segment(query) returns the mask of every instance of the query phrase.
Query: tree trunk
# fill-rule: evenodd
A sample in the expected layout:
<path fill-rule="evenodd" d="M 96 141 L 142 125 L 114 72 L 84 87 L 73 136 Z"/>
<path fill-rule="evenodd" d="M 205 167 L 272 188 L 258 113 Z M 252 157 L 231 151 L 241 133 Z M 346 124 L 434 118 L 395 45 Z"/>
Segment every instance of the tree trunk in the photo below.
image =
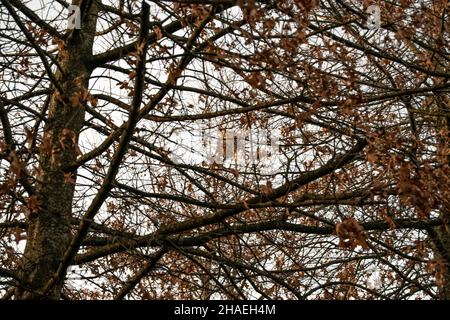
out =
<path fill-rule="evenodd" d="M 40 153 L 38 181 L 36 186 L 35 205 L 29 212 L 28 219 L 27 242 L 19 274 L 21 285 L 15 292 L 16 299 L 60 299 L 62 288 L 62 282 L 57 283 L 49 292 L 43 295 L 42 290 L 52 277 L 57 269 L 61 259 L 71 240 L 71 233 L 70 222 L 72 215 L 72 203 L 74 192 L 74 181 L 76 177 L 76 172 L 64 172 L 63 168 L 75 161 L 78 154 L 78 138 L 84 118 L 85 109 L 84 104 L 87 98 L 89 79 L 92 72 L 88 64 L 91 56 L 96 27 L 98 7 L 96 1 L 75 0 L 73 4 L 80 5 L 82 14 L 80 30 L 75 29 L 69 32 L 67 38 L 59 43 L 59 64 L 61 69 L 56 71 L 55 78 L 62 92 L 53 86 L 54 90 L 49 98 L 48 117 L 44 130 L 44 135 Z"/>

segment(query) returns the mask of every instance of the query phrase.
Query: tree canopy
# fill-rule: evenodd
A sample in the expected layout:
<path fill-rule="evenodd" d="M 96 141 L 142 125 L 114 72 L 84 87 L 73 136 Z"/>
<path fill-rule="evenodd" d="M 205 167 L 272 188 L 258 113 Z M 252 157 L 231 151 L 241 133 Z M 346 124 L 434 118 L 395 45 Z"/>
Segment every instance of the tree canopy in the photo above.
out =
<path fill-rule="evenodd" d="M 0 294 L 6 299 L 450 299 L 450 157 L 449 9 L 447 1 L 251 0 L 119 0 L 28 1 L 0 0 Z"/>

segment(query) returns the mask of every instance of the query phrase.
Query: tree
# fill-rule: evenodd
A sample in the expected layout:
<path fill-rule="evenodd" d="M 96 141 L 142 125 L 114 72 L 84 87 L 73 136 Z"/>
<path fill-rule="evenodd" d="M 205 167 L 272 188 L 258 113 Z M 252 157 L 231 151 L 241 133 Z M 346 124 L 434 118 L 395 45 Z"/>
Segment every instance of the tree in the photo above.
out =
<path fill-rule="evenodd" d="M 1 0 L 0 17 L 1 70 L 0 99 L 0 180 L 0 291 L 5 299 L 164 299 L 168 298 L 369 299 L 450 298 L 449 171 L 450 112 L 449 107 L 448 2 L 441 0 L 386 2 L 334 0 L 311 1 L 229 0 L 192 1 L 74 0 L 40 1 Z"/>

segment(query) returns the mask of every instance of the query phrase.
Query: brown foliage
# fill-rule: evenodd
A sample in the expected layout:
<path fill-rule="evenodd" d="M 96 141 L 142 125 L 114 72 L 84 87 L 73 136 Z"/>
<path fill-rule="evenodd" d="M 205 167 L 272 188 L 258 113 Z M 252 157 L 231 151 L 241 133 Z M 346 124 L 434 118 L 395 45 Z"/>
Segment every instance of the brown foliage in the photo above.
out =
<path fill-rule="evenodd" d="M 258 1 L 106 1 L 83 1 L 86 10 L 81 29 L 65 30 L 66 13 L 60 1 L 42 1 L 43 10 L 30 8 L 28 2 L 7 0 L 0 8 L 0 261 L 2 267 L 19 277 L 0 280 L 0 294 L 15 291 L 9 297 L 21 299 L 53 298 L 90 299 L 246 299 L 377 299 L 450 298 L 449 246 L 450 192 L 449 116 L 448 9 L 447 1 Z M 380 10 L 380 28 L 371 30 L 367 24 L 371 4 Z M 65 276 L 72 263 L 78 267 Z"/>

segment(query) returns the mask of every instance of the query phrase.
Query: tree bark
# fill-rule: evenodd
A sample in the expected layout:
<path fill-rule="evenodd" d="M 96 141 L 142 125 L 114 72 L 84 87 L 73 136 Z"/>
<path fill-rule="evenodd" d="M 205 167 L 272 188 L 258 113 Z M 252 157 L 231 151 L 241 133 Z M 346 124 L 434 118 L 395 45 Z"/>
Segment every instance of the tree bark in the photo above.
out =
<path fill-rule="evenodd" d="M 59 281 L 44 297 L 40 292 L 54 275 L 71 239 L 70 221 L 72 217 L 72 203 L 75 187 L 76 171 L 64 172 L 64 167 L 74 162 L 78 154 L 78 138 L 84 118 L 86 101 L 88 94 L 89 79 L 92 71 L 89 65 L 95 34 L 98 8 L 97 1 L 76 0 L 72 4 L 81 6 L 81 29 L 69 30 L 65 39 L 60 41 L 58 62 L 61 68 L 54 75 L 63 93 L 54 88 L 49 99 L 48 120 L 44 128 L 44 135 L 41 147 L 35 199 L 39 205 L 29 212 L 28 219 L 27 242 L 19 273 L 21 283 L 15 293 L 15 299 L 60 299 L 63 283 Z"/>

